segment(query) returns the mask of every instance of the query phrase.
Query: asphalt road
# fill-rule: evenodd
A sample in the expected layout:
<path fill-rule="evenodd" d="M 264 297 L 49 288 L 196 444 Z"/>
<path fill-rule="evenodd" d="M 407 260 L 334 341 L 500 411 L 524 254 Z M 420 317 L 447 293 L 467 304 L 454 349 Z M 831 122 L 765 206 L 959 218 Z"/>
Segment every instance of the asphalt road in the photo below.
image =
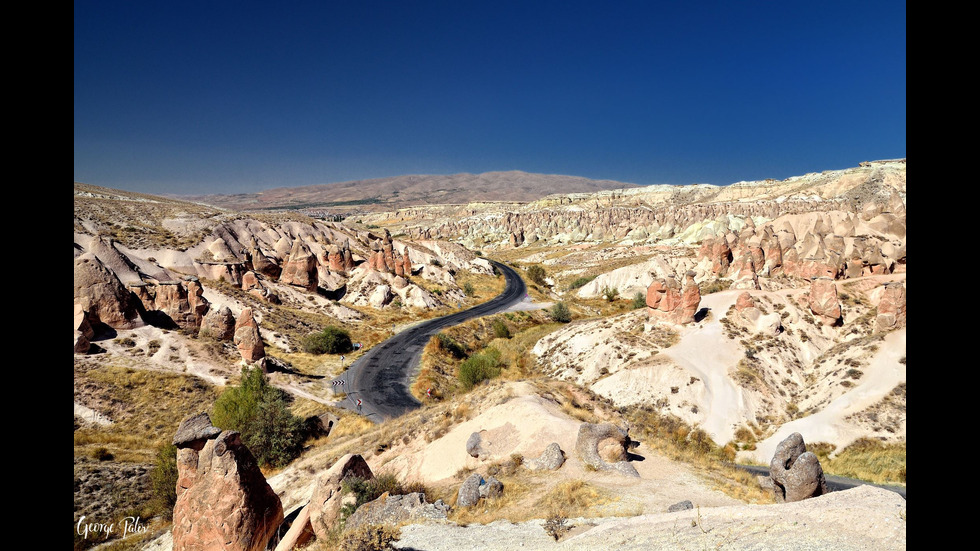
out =
<path fill-rule="evenodd" d="M 377 345 L 360 358 L 340 377 L 334 380 L 343 380 L 345 384 L 332 387 L 347 392 L 348 398 L 343 402 L 342 407 L 358 412 L 377 422 L 400 415 L 420 407 L 421 403 L 410 394 L 409 387 L 421 358 L 423 349 L 431 338 L 444 329 L 470 319 L 493 314 L 506 309 L 524 299 L 527 291 L 524 282 L 513 269 L 503 264 L 491 261 L 506 278 L 506 289 L 498 296 L 487 302 L 459 312 L 424 322 L 404 331 Z M 356 407 L 358 398 L 362 402 L 360 408 Z"/>

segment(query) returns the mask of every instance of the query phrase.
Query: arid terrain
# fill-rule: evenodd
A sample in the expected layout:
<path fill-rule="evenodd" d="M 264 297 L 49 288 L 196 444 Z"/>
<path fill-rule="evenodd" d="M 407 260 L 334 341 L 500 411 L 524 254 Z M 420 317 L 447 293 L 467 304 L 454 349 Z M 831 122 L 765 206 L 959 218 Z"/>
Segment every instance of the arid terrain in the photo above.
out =
<path fill-rule="evenodd" d="M 732 464 L 768 465 L 789 435 L 799 433 L 825 473 L 904 487 L 906 474 L 906 160 L 900 158 L 778 180 L 709 185 L 636 187 L 611 181 L 510 172 L 438 177 L 413 176 L 231 196 L 160 197 L 74 183 L 74 521 L 76 550 L 108 542 L 111 549 L 204 549 L 217 536 L 250 544 L 281 539 L 291 525 L 296 548 L 340 549 L 380 525 L 401 549 L 905 549 L 906 499 L 870 485 L 782 504 L 770 487 Z M 400 417 L 385 420 L 357 415 L 358 389 L 331 383 L 372 347 L 418 322 L 484 303 L 504 290 L 504 279 L 489 260 L 506 264 L 522 275 L 529 290 L 525 301 L 507 311 L 449 327 L 427 342 L 409 389 L 422 406 Z M 254 418 L 277 429 L 257 448 L 258 422 L 238 427 L 227 413 L 245 411 L 244 389 L 268 384 Z M 383 485 L 340 483 L 350 472 Z M 192 426 L 180 421 L 200 412 L 211 417 Z M 418 507 L 404 505 L 409 496 L 421 495 Z M 241 442 L 220 429 L 240 430 Z"/>

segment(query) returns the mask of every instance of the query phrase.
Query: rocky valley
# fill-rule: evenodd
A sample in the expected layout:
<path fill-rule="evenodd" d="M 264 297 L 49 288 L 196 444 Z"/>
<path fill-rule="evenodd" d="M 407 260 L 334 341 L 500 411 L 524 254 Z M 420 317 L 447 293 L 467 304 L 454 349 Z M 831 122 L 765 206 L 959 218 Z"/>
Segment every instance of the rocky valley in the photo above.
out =
<path fill-rule="evenodd" d="M 904 488 L 906 470 L 906 159 L 895 159 L 778 180 L 709 185 L 635 187 L 603 180 L 517 173 L 399 178 L 241 196 L 160 197 L 74 183 L 74 521 L 76 549 L 374 549 L 389 544 L 402 549 L 756 549 L 760 548 L 903 549 L 906 545 L 906 499 L 891 491 L 869 486 L 829 492 L 824 473 Z M 358 387 L 356 375 L 376 344 L 419 329 L 420 323 L 488 303 L 508 287 L 501 265 L 520 273 L 526 296 L 498 312 L 456 324 L 406 351 L 419 354 L 406 386 L 418 408 L 396 419 L 364 414 L 388 389 Z M 764 466 L 760 478 L 735 465 Z"/>

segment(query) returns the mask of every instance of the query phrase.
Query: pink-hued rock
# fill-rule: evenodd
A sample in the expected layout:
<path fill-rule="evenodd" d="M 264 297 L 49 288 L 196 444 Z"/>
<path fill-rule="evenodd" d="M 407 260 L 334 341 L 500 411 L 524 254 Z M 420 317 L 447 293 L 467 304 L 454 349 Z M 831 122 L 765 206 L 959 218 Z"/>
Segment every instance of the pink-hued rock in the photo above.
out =
<path fill-rule="evenodd" d="M 261 274 L 269 278 L 276 280 L 281 276 L 282 269 L 274 259 L 267 256 L 256 248 L 250 248 L 247 253 L 247 258 L 246 267 L 253 271 Z"/>
<path fill-rule="evenodd" d="M 875 326 L 876 331 L 881 332 L 888 331 L 906 326 L 906 287 L 904 283 L 900 282 L 894 282 L 886 285 L 877 309 L 877 314 Z"/>
<path fill-rule="evenodd" d="M 732 289 L 761 289 L 756 271 L 756 264 L 753 254 L 747 249 L 731 267 L 731 271 L 734 275 Z"/>
<path fill-rule="evenodd" d="M 243 360 L 250 363 L 258 361 L 265 357 L 264 350 L 264 344 L 261 338 L 257 322 L 254 318 L 253 313 L 251 308 L 245 308 L 240 315 L 235 325 L 234 342 L 240 353 Z"/>
<path fill-rule="evenodd" d="M 252 454 L 242 442 L 239 433 L 231 431 L 216 432 L 215 427 L 204 427 L 209 429 L 174 442 L 178 449 L 177 466 L 178 472 L 177 495 L 173 519 L 173 551 L 263 551 L 283 520 L 283 509 L 279 498 L 266 481 Z M 200 416 L 185 419 L 183 424 L 197 420 Z"/>
<path fill-rule="evenodd" d="M 724 277 L 727 273 L 733 257 L 731 249 L 726 238 L 723 236 L 716 239 L 707 239 L 703 242 L 699 251 L 699 258 L 708 258 L 711 263 L 711 272 L 720 277 Z"/>
<path fill-rule="evenodd" d="M 838 298 L 837 287 L 833 279 L 825 277 L 819 277 L 812 280 L 809 294 L 808 305 L 812 313 L 825 325 L 839 325 L 842 321 L 842 315 L 841 304 Z"/>
<path fill-rule="evenodd" d="M 347 274 L 354 268 L 354 263 L 348 240 L 344 242 L 343 246 L 339 246 L 334 244 L 329 247 L 327 255 L 328 265 L 331 271 Z"/>
<path fill-rule="evenodd" d="M 137 327 L 143 324 L 138 314 L 138 300 L 100 260 L 89 252 L 74 259 L 74 302 L 101 322 L 115 329 L 127 329 Z"/>
<path fill-rule="evenodd" d="M 145 320 L 150 324 L 165 327 L 175 324 L 181 328 L 198 330 L 211 304 L 203 297 L 203 288 L 197 280 L 189 280 L 184 282 L 178 281 L 134 284 L 130 286 L 135 296 L 139 298 L 142 303 L 145 313 Z"/>
<path fill-rule="evenodd" d="M 279 281 L 282 283 L 302 288 L 312 292 L 317 288 L 318 277 L 315 257 L 308 247 L 300 240 L 296 239 L 293 243 L 289 256 L 283 266 Z"/>
<path fill-rule="evenodd" d="M 750 293 L 746 292 L 742 292 L 737 298 L 735 305 L 735 309 L 740 312 L 750 308 L 756 307 L 756 304 Z"/>
<path fill-rule="evenodd" d="M 83 310 L 80 304 L 74 303 L 74 353 L 79 354 L 87 353 L 90 347 L 90 341 L 94 336 L 94 330 L 89 319 L 88 313 Z"/>
<path fill-rule="evenodd" d="M 686 273 L 683 286 L 672 278 L 654 279 L 648 287 L 646 304 L 651 318 L 668 321 L 672 323 L 685 324 L 693 322 L 700 303 L 700 290 L 694 279 L 694 272 L 690 271 Z"/>
<path fill-rule="evenodd" d="M 395 260 L 395 274 L 398 276 L 402 276 L 407 277 L 411 276 L 412 270 L 412 265 L 409 256 L 409 250 L 407 245 L 400 256 L 396 255 Z"/>

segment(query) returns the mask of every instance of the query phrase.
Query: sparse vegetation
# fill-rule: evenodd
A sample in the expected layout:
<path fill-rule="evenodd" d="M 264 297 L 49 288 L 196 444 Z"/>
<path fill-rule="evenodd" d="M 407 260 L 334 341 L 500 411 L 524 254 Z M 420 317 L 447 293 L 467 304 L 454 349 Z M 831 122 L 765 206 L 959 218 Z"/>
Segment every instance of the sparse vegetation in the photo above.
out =
<path fill-rule="evenodd" d="M 482 352 L 472 356 L 465 360 L 458 368 L 458 378 L 464 389 L 468 390 L 485 380 L 491 379 L 500 375 L 500 351 L 494 348 L 488 348 Z"/>
<path fill-rule="evenodd" d="M 640 292 L 636 292 L 631 302 L 632 309 L 638 309 L 646 307 L 646 297 Z"/>
<path fill-rule="evenodd" d="M 579 277 L 572 281 L 569 285 L 568 290 L 573 290 L 581 288 L 595 279 L 595 275 L 590 277 Z"/>
<path fill-rule="evenodd" d="M 526 274 L 528 278 L 533 282 L 540 286 L 546 286 L 547 284 L 545 280 L 546 274 L 544 268 L 538 265 L 531 265 L 526 270 Z"/>
<path fill-rule="evenodd" d="M 607 302 L 611 302 L 617 299 L 619 295 L 619 291 L 618 288 L 612 287 L 608 287 L 603 288 L 602 293 L 603 297 Z"/>
<path fill-rule="evenodd" d="M 151 477 L 154 507 L 158 514 L 168 520 L 172 519 L 174 506 L 176 502 L 177 468 L 177 449 L 173 444 L 167 443 L 159 449 Z"/>
<path fill-rule="evenodd" d="M 387 551 L 395 548 L 390 544 L 400 538 L 400 528 L 384 525 L 367 525 L 345 532 L 339 546 L 339 551 Z"/>
<path fill-rule="evenodd" d="M 493 327 L 494 333 L 497 338 L 502 338 L 507 339 L 511 338 L 511 334 L 509 329 L 506 324 L 501 320 L 495 320 L 493 323 Z"/>

